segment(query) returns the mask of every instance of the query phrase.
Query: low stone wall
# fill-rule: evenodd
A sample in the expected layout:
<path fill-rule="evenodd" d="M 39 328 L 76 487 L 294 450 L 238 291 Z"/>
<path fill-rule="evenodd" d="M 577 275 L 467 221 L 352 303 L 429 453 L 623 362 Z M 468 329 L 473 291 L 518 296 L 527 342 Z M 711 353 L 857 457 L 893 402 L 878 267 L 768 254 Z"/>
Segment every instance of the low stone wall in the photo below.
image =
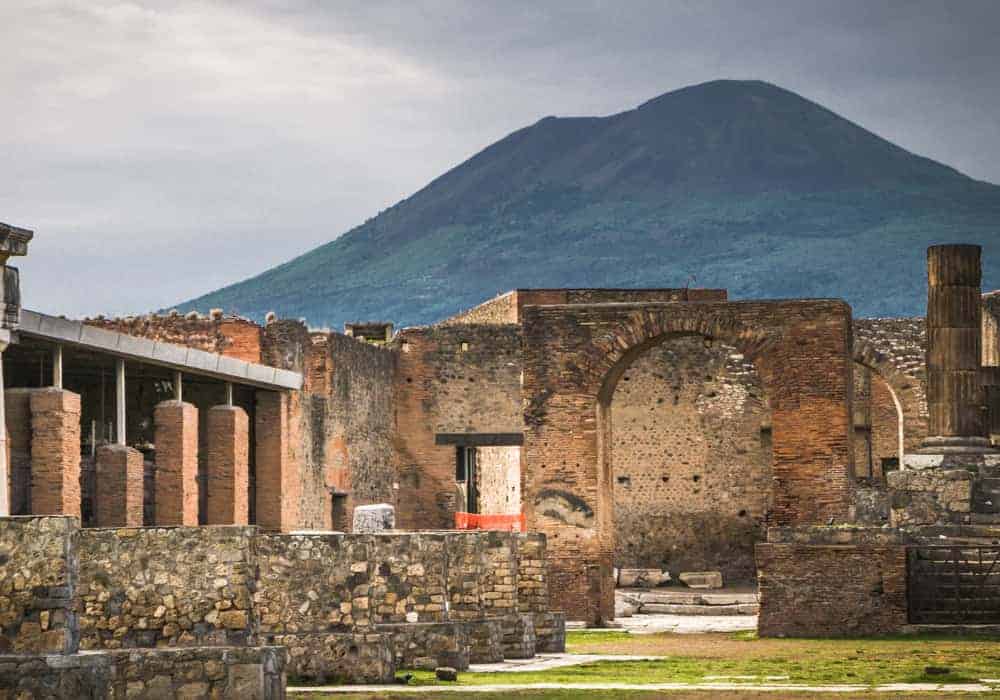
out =
<path fill-rule="evenodd" d="M 370 538 L 337 534 L 262 534 L 257 537 L 259 580 L 254 599 L 260 621 L 261 635 L 346 632 L 370 626 Z"/>
<path fill-rule="evenodd" d="M 256 584 L 256 528 L 233 526 L 191 528 L 84 529 L 79 533 L 80 567 L 79 582 L 81 646 L 85 649 L 111 649 L 141 647 L 246 645 L 253 642 L 257 622 L 254 616 L 253 597 Z"/>
<path fill-rule="evenodd" d="M 372 547 L 369 558 L 370 563 L 372 620 L 377 624 L 412 622 L 441 622 L 447 620 L 446 595 L 448 587 L 447 576 L 446 535 L 442 533 L 413 533 L 407 534 L 371 535 Z"/>
<path fill-rule="evenodd" d="M 469 658 L 471 663 L 496 663 L 504 661 L 503 632 L 503 625 L 501 619 L 485 619 L 455 623 L 464 627 L 469 643 Z"/>
<path fill-rule="evenodd" d="M 565 653 L 566 634 L 565 621 L 565 614 L 560 612 L 538 612 L 532 613 L 536 642 L 536 653 Z"/>
<path fill-rule="evenodd" d="M 518 610 L 523 613 L 542 613 L 548 611 L 548 598 L 549 594 L 546 573 L 547 569 L 545 561 L 546 551 L 546 538 L 544 534 L 538 533 L 529 533 L 519 537 L 519 558 L 517 570 L 517 590 Z"/>
<path fill-rule="evenodd" d="M 77 563 L 78 522 L 75 518 L 55 516 L 45 517 L 22 516 L 0 519 L 0 654 L 72 654 L 78 647 L 73 593 L 74 581 Z"/>
<path fill-rule="evenodd" d="M 966 469 L 928 469 L 889 472 L 888 479 L 890 502 L 891 522 L 894 527 L 908 527 L 947 524 L 958 524 L 968 522 L 972 506 L 974 473 Z"/>
<path fill-rule="evenodd" d="M 789 636 L 869 636 L 899 633 L 907 622 L 906 575 L 906 547 L 894 544 L 874 545 L 867 544 L 819 545 L 762 543 L 756 546 L 760 600 L 758 631 L 764 637 Z"/>
<path fill-rule="evenodd" d="M 396 668 L 391 636 L 373 631 L 349 633 L 316 633 L 267 635 L 267 641 L 270 645 L 288 647 L 287 675 L 292 679 L 316 683 L 384 684 L 393 682 Z"/>
<path fill-rule="evenodd" d="M 432 670 L 440 666 L 448 666 L 460 671 L 468 669 L 470 661 L 470 642 L 465 624 L 444 622 L 435 623 L 384 624 L 377 626 L 377 630 L 390 636 L 393 648 L 397 668 Z"/>
<path fill-rule="evenodd" d="M 503 632 L 503 639 L 502 643 L 504 658 L 509 659 L 523 659 L 532 658 L 536 652 L 536 636 L 533 616 L 529 614 L 513 613 L 502 618 Z"/>
<path fill-rule="evenodd" d="M 222 700 L 283 700 L 285 696 L 285 650 L 272 647 L 245 647 L 239 648 L 198 647 L 179 649 L 140 649 L 102 652 L 87 654 L 10 657 L 0 656 L 0 698 L 118 699 L 207 698 Z"/>

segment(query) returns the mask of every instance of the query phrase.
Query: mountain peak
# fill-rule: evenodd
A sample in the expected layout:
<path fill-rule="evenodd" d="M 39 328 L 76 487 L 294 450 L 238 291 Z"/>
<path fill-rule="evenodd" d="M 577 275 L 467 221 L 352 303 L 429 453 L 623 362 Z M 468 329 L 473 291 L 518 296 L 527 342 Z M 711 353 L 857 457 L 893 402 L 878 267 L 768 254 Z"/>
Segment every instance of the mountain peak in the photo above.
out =
<path fill-rule="evenodd" d="M 716 80 L 671 91 L 624 112 L 606 117 L 547 117 L 496 142 L 383 213 L 324 246 L 258 276 L 183 305 L 184 309 L 218 307 L 258 317 L 270 310 L 322 324 L 338 324 L 349 318 L 390 316 L 398 323 L 431 322 L 492 296 L 499 289 L 539 286 L 553 287 L 678 286 L 695 274 L 702 285 L 728 287 L 733 297 L 847 296 L 861 314 L 913 314 L 922 307 L 923 247 L 947 236 L 995 241 L 1000 215 L 1000 188 L 971 180 L 945 165 L 912 154 L 794 92 L 760 80 Z"/>

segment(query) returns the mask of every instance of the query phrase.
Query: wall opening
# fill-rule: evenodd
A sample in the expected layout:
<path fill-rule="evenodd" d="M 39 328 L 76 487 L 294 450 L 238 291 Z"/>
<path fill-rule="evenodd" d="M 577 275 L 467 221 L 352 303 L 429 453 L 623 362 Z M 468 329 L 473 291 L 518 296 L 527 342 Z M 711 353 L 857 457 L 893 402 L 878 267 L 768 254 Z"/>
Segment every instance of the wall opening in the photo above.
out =
<path fill-rule="evenodd" d="M 669 571 L 674 578 L 682 571 L 720 570 L 727 584 L 751 584 L 755 578 L 754 543 L 763 539 L 771 492 L 771 425 L 768 401 L 757 369 L 735 347 L 700 336 L 675 335 L 641 351 L 619 371 L 617 383 L 602 402 L 600 440 L 605 463 L 606 487 L 612 494 L 613 564 L 619 568 L 656 568 Z"/>

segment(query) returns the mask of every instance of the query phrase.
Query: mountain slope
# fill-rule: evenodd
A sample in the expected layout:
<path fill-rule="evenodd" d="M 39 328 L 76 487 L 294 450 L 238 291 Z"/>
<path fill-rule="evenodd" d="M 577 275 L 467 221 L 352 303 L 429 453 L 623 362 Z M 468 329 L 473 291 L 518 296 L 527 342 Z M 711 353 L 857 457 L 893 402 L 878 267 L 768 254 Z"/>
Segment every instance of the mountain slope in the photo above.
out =
<path fill-rule="evenodd" d="M 970 179 L 951 168 L 910 153 L 794 93 L 757 81 L 716 81 L 667 93 L 627 112 L 603 118 L 547 118 L 507 136 L 435 180 L 415 194 L 331 242 L 260 275 L 183 304 L 183 310 L 221 307 L 258 318 L 268 311 L 336 327 L 348 320 L 382 318 L 404 325 L 431 322 L 511 288 L 526 287 L 704 286 L 727 287 L 732 298 L 845 297 L 858 315 L 910 315 L 924 312 L 924 248 L 936 242 L 975 242 L 984 245 L 984 283 L 1000 285 L 1000 187 Z"/>

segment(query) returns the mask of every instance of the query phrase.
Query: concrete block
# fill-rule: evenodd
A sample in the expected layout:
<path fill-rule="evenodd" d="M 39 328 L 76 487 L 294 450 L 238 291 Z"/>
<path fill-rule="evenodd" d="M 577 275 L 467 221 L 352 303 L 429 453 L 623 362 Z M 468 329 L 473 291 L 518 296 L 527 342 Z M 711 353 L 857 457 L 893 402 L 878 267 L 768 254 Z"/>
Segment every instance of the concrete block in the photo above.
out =
<path fill-rule="evenodd" d="M 618 585 L 623 588 L 652 588 L 666 584 L 671 580 L 670 574 L 656 569 L 621 569 L 619 572 Z"/>
<path fill-rule="evenodd" d="M 683 572 L 679 574 L 679 580 L 690 588 L 701 589 L 723 588 L 723 580 L 721 572 L 715 571 L 709 572 Z"/>
<path fill-rule="evenodd" d="M 395 514 L 394 507 L 389 504 L 375 504 L 356 507 L 354 511 L 352 532 L 357 533 L 372 534 L 395 529 Z"/>

